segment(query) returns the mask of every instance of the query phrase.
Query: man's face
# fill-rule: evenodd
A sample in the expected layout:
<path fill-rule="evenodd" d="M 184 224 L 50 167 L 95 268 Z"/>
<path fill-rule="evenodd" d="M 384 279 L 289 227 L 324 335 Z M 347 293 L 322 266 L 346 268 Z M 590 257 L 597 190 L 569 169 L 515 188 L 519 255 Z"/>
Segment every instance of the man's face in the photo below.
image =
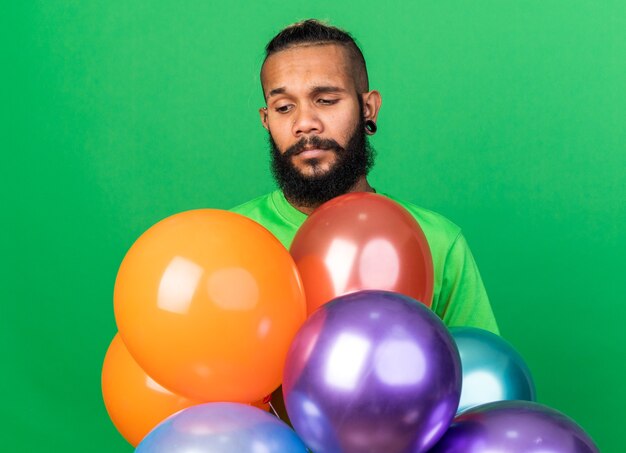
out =
<path fill-rule="evenodd" d="M 286 196 L 304 205 L 314 206 L 348 191 L 371 168 L 372 158 L 365 136 L 362 101 L 357 91 L 348 53 L 343 47 L 335 45 L 298 46 L 277 53 L 267 58 L 262 71 L 262 82 L 268 110 L 261 109 L 262 124 L 269 130 L 272 150 L 272 168 L 275 176 Z"/>

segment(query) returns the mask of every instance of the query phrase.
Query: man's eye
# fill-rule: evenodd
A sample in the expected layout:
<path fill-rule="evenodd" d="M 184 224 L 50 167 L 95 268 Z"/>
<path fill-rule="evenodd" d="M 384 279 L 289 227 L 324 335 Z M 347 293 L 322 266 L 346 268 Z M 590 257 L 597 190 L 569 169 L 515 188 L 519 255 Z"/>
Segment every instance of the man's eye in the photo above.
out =
<path fill-rule="evenodd" d="M 291 107 L 291 105 L 283 105 L 285 106 L 280 106 L 275 108 L 276 112 L 281 113 L 286 113 L 290 111 Z"/>
<path fill-rule="evenodd" d="M 324 105 L 332 105 L 338 102 L 338 100 L 334 99 L 326 99 L 320 98 L 319 100 L 318 98 L 318 103 Z"/>

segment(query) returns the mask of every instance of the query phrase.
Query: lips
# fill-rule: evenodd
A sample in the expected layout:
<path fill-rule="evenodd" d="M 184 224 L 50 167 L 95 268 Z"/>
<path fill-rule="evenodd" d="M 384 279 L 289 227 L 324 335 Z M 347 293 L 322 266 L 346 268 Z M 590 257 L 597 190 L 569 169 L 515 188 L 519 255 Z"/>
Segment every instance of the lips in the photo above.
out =
<path fill-rule="evenodd" d="M 311 148 L 309 149 L 305 149 L 297 153 L 296 155 L 301 157 L 305 159 L 310 158 L 314 158 L 319 157 L 325 153 L 329 151 L 328 150 L 319 148 Z"/>
<path fill-rule="evenodd" d="M 299 155 L 310 156 L 317 155 L 315 156 L 320 156 L 325 152 L 329 152 L 338 153 L 341 149 L 338 143 L 331 139 L 322 139 L 316 136 L 306 139 L 305 137 L 290 147 L 283 153 L 286 158 L 291 158 Z"/>
<path fill-rule="evenodd" d="M 307 146 L 309 147 L 305 147 L 301 150 L 295 153 L 294 155 L 296 155 L 309 151 L 326 151 L 329 149 L 318 146 Z"/>

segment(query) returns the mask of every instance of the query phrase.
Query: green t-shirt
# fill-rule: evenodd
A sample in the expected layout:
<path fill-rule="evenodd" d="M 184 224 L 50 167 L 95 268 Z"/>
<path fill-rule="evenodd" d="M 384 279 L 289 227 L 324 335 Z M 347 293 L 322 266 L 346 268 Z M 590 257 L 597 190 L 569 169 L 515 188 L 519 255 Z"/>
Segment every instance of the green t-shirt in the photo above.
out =
<path fill-rule="evenodd" d="M 485 329 L 498 334 L 498 328 L 484 286 L 474 259 L 460 228 L 439 214 L 385 195 L 407 209 L 419 223 L 427 239 L 432 254 L 434 269 L 433 310 L 444 322 L 447 326 L 470 326 Z M 289 248 L 298 229 L 307 216 L 293 207 L 286 199 L 280 189 L 268 194 L 257 198 L 234 208 L 231 211 L 241 214 L 259 223 L 275 235 L 285 247 Z"/>

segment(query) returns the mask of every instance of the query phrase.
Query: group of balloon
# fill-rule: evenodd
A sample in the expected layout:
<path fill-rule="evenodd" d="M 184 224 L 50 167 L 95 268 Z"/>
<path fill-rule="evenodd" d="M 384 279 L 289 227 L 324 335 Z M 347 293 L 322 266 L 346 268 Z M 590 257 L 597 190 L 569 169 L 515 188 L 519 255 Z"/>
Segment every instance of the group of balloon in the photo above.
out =
<path fill-rule="evenodd" d="M 354 193 L 335 198 L 314 211 L 300 227 L 288 251 L 268 230 L 242 215 L 215 209 L 192 210 L 168 217 L 147 230 L 132 246 L 120 265 L 114 289 L 114 310 L 118 331 L 105 356 L 102 373 L 102 388 L 105 405 L 114 425 L 138 453 L 244 453 L 421 453 L 583 453 L 599 451 L 588 434 L 568 416 L 536 402 L 535 387 L 528 366 L 512 346 L 498 335 L 472 327 L 446 327 L 430 308 L 433 291 L 433 267 L 429 246 L 419 225 L 404 208 L 380 194 Z M 283 405 L 287 410 L 278 416 L 274 406 Z"/>

